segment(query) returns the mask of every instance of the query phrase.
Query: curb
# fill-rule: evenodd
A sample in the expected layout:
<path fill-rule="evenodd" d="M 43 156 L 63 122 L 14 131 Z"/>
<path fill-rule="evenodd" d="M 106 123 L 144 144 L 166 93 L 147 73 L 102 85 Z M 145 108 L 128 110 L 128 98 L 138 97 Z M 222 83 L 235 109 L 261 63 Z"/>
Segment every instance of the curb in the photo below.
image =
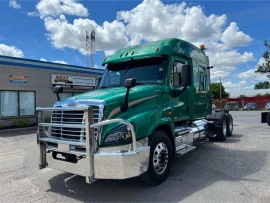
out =
<path fill-rule="evenodd" d="M 31 133 L 36 131 L 37 129 L 37 127 L 35 126 L 31 127 L 19 128 L 9 129 L 0 130 L 0 136 L 3 135 L 5 135 L 14 133 L 25 134 L 27 132 L 31 132 Z"/>

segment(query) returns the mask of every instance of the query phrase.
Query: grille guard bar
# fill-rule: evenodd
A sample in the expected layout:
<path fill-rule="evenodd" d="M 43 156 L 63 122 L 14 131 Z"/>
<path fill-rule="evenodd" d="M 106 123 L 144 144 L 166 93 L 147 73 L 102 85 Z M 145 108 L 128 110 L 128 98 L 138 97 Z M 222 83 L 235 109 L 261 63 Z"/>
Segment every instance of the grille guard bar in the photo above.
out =
<path fill-rule="evenodd" d="M 107 120 L 97 123 L 93 123 L 93 110 L 91 106 L 87 106 L 75 108 L 73 107 L 53 108 L 36 108 L 38 117 L 37 139 L 37 143 L 39 146 L 40 153 L 39 160 L 39 168 L 41 169 L 47 167 L 47 160 L 46 154 L 53 151 L 62 153 L 66 152 L 59 150 L 59 145 L 66 145 L 69 147 L 70 145 L 82 147 L 85 147 L 86 150 L 85 157 L 87 165 L 87 172 L 82 174 L 87 177 L 87 182 L 90 183 L 95 181 L 94 162 L 94 156 L 99 154 L 98 149 L 99 143 L 101 138 L 99 133 L 97 139 L 95 139 L 94 128 L 98 128 L 106 125 L 116 123 L 120 123 L 128 126 L 131 132 L 132 138 L 132 144 L 131 142 L 129 153 L 137 154 L 141 150 L 137 150 L 136 139 L 136 134 L 134 128 L 132 124 L 122 119 L 115 119 Z M 85 119 L 85 123 L 79 124 L 67 124 L 45 123 L 44 120 L 44 112 L 48 111 L 84 111 Z M 65 141 L 67 140 L 56 139 L 48 137 L 45 132 L 45 127 L 54 127 L 77 128 L 85 128 L 85 142 Z M 58 144 L 58 148 L 55 148 L 49 151 L 47 147 L 47 142 Z M 79 155 L 75 151 L 69 150 L 65 153 L 76 155 Z"/>

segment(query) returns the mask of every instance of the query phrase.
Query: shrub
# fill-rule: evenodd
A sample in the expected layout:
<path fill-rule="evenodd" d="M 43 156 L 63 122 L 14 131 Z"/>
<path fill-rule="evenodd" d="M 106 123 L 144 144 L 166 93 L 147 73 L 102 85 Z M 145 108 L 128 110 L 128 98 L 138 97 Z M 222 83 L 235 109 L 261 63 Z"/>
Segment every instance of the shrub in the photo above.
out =
<path fill-rule="evenodd" d="M 228 101 L 226 99 L 222 99 L 220 102 L 222 104 L 224 104 Z"/>
<path fill-rule="evenodd" d="M 247 95 L 241 95 L 238 97 L 243 98 L 247 97 L 245 96 Z"/>
<path fill-rule="evenodd" d="M 262 96 L 268 96 L 269 98 L 270 94 L 270 93 L 266 93 Z"/>
<path fill-rule="evenodd" d="M 0 124 L 0 129 L 4 128 L 4 126 Z"/>
<path fill-rule="evenodd" d="M 21 119 L 16 119 L 14 122 L 15 126 L 18 127 L 25 127 L 29 126 L 29 119 L 23 118 Z"/>
<path fill-rule="evenodd" d="M 216 105 L 220 104 L 220 101 L 218 100 L 214 100 L 212 103 Z"/>
<path fill-rule="evenodd" d="M 257 97 L 262 97 L 262 94 L 260 93 L 255 96 Z"/>

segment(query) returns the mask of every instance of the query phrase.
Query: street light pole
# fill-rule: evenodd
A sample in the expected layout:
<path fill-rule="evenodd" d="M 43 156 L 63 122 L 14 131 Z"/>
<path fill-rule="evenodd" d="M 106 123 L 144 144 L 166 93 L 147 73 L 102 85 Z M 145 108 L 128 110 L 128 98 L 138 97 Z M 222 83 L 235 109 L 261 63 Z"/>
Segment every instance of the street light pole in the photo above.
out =
<path fill-rule="evenodd" d="M 221 98 L 221 75 L 220 77 L 220 100 Z"/>

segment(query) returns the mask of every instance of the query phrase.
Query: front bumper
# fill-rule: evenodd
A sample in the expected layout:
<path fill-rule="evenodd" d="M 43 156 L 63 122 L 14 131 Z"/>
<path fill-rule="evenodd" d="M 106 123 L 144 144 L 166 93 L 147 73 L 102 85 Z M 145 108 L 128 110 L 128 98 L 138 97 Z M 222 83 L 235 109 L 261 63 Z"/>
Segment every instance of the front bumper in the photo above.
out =
<path fill-rule="evenodd" d="M 134 151 L 123 151 L 125 152 L 117 151 L 103 152 L 101 147 L 100 152 L 94 153 L 94 162 L 93 166 L 94 170 L 94 179 L 125 179 L 138 176 L 147 171 L 149 159 L 150 147 L 147 146 L 138 148 L 136 152 Z M 86 155 L 86 153 L 79 153 L 75 151 L 65 152 L 64 153 L 58 150 L 58 148 L 52 148 L 48 145 L 46 141 L 41 141 L 38 148 L 41 148 L 42 153 L 46 153 L 42 156 L 45 158 L 45 165 L 41 166 L 40 169 L 45 168 L 50 168 L 86 177 L 90 177 L 91 174 L 90 169 L 90 165 L 89 155 Z M 69 159 L 68 157 L 76 157 L 75 161 Z"/>
<path fill-rule="evenodd" d="M 142 141 L 137 142 L 135 133 L 132 125 L 126 121 L 118 119 L 109 120 L 94 124 L 91 120 L 92 114 L 91 106 L 86 108 L 84 108 L 86 117 L 85 125 L 71 125 L 63 124 L 43 123 L 43 118 L 42 111 L 55 110 L 57 109 L 55 108 L 38 109 L 38 121 L 39 119 L 38 127 L 37 140 L 39 152 L 39 169 L 50 168 L 86 177 L 88 183 L 92 182 L 96 179 L 125 179 L 138 176 L 142 174 L 148 170 L 148 166 L 150 150 L 147 141 L 142 142 Z M 95 139 L 93 127 L 99 127 L 116 122 L 121 123 L 128 126 L 131 130 L 132 138 L 132 144 L 119 147 L 98 148 L 98 138 Z M 86 140 L 84 143 L 80 142 L 65 141 L 60 139 L 53 139 L 48 137 L 45 132 L 44 127 L 56 126 L 60 126 L 74 128 L 85 128 L 86 134 Z M 65 110 L 74 111 L 83 109 L 66 108 Z"/>

